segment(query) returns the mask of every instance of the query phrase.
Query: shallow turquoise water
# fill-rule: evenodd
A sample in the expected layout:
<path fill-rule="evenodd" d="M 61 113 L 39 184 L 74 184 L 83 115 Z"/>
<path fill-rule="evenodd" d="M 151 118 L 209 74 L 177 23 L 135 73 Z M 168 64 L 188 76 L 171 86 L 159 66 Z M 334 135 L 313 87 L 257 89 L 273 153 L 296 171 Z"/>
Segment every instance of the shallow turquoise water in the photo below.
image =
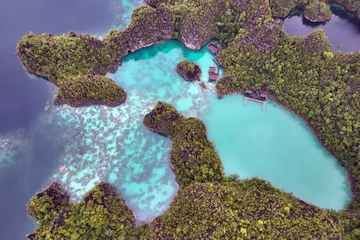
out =
<path fill-rule="evenodd" d="M 191 51 L 175 40 L 140 50 L 125 57 L 116 73 L 108 75 L 128 92 L 128 98 L 125 104 L 117 107 L 95 106 L 76 108 L 66 106 L 56 107 L 50 104 L 41 119 L 37 121 L 34 129 L 41 129 L 46 132 L 50 129 L 57 129 L 58 134 L 53 145 L 63 146 L 59 154 L 57 166 L 53 169 L 52 176 L 44 186 L 55 180 L 60 181 L 71 194 L 73 200 L 78 201 L 83 195 L 100 181 L 108 181 L 116 187 L 134 213 L 139 223 L 148 222 L 165 211 L 178 190 L 169 162 L 170 140 L 145 128 L 142 122 L 143 118 L 155 105 L 157 101 L 165 101 L 173 105 L 187 117 L 192 116 L 203 119 L 208 129 L 209 138 L 214 141 L 224 164 L 226 174 L 237 173 L 243 178 L 257 176 L 270 181 L 275 186 L 294 193 L 294 195 L 321 207 L 343 209 L 349 201 L 350 195 L 344 171 L 332 156 L 321 147 L 304 123 L 276 105 L 269 103 L 266 110 L 262 111 L 259 104 L 250 102 L 244 107 L 242 96 L 228 96 L 221 100 L 216 97 L 215 84 L 207 82 L 209 66 L 215 66 L 211 55 L 206 47 L 198 51 Z M 185 58 L 198 63 L 203 70 L 201 78 L 209 89 L 203 91 L 198 84 L 185 81 L 176 73 L 176 64 Z M 65 174 L 59 171 L 60 166 L 66 166 L 68 170 Z M 19 142 L 14 148 L 23 148 Z M 11 157 L 12 149 L 5 154 Z M 7 144 L 4 140 L 1 144 L 6 148 Z"/>
<path fill-rule="evenodd" d="M 50 103 L 48 112 L 42 119 L 43 128 L 60 128 L 62 133 L 57 140 L 65 145 L 58 168 L 65 165 L 69 170 L 63 174 L 56 169 L 51 180 L 57 180 L 63 183 L 64 187 L 72 194 L 72 200 L 79 201 L 81 197 L 101 180 L 107 181 L 115 186 L 134 212 L 139 222 L 148 222 L 166 210 L 178 189 L 174 176 L 170 168 L 168 157 L 172 141 L 165 137 L 147 130 L 142 123 L 144 116 L 155 106 L 156 102 L 160 100 L 169 102 L 182 112 L 188 116 L 199 116 L 200 111 L 206 104 L 207 95 L 213 95 L 215 85 L 211 83 L 206 83 L 209 88 L 205 93 L 199 85 L 184 81 L 176 72 L 176 64 L 186 58 L 197 61 L 205 69 L 215 65 L 206 47 L 197 52 L 189 50 L 175 41 L 169 41 L 166 43 L 136 52 L 123 59 L 121 66 L 116 73 L 108 75 L 124 88 L 128 94 L 126 103 L 117 107 L 93 106 L 81 108 L 72 108 L 68 106 L 55 107 Z M 206 70 L 202 73 L 203 80 L 208 79 L 208 74 Z"/>
<path fill-rule="evenodd" d="M 269 101 L 265 110 L 261 110 L 261 104 L 251 101 L 244 105 L 244 96 L 234 95 L 225 97 L 222 101 L 214 100 L 212 105 L 202 117 L 207 127 L 209 137 L 215 144 L 222 160 L 227 174 L 237 173 L 242 178 L 260 177 L 269 181 L 275 186 L 288 192 L 292 192 L 297 197 L 321 207 L 339 210 L 344 208 L 350 201 L 350 194 L 344 170 L 338 163 L 336 159 L 326 152 L 303 121 L 296 116 L 286 111 L 281 107 Z"/>
<path fill-rule="evenodd" d="M 251 101 L 244 107 L 242 96 L 228 96 L 220 101 L 216 96 L 213 84 L 208 84 L 209 89 L 204 92 L 197 85 L 186 82 L 180 78 L 175 71 L 176 64 L 184 58 L 197 62 L 203 70 L 202 81 L 208 82 L 207 70 L 210 65 L 214 65 L 211 54 L 204 48 L 200 51 L 196 52 L 185 49 L 181 44 L 175 41 L 169 41 L 163 44 L 139 51 L 125 58 L 120 68 L 114 76 L 115 81 L 126 89 L 131 99 L 136 96 L 144 101 L 144 105 L 151 103 L 152 107 L 157 100 L 165 101 L 172 104 L 180 111 L 186 115 L 199 117 L 204 120 L 208 130 L 209 137 L 216 145 L 223 162 L 227 174 L 238 173 L 242 178 L 259 177 L 270 181 L 275 186 L 289 192 L 293 192 L 295 196 L 324 208 L 343 209 L 350 200 L 350 193 L 344 170 L 330 154 L 325 151 L 305 124 L 300 119 L 270 101 L 265 111 L 261 110 L 261 105 Z"/>

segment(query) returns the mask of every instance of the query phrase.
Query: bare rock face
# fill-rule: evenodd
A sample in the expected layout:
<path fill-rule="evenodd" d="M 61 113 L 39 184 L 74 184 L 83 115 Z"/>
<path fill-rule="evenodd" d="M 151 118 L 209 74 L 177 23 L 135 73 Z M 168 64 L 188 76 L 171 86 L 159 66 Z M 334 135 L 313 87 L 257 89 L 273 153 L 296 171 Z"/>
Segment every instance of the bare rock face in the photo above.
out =
<path fill-rule="evenodd" d="M 207 42 L 211 40 L 214 27 L 214 16 L 210 6 L 203 5 L 198 7 L 191 9 L 185 12 L 182 16 L 180 22 L 180 33 L 179 40 L 183 42 L 187 48 L 194 49 L 192 50 L 197 50 L 204 46 Z"/>
<path fill-rule="evenodd" d="M 133 52 L 139 49 L 153 45 L 172 38 L 174 30 L 174 18 L 173 14 L 171 10 L 165 7 L 161 7 L 153 8 L 148 6 L 144 6 L 138 8 L 134 10 L 130 24 L 125 31 L 128 37 L 129 41 L 129 49 Z"/>

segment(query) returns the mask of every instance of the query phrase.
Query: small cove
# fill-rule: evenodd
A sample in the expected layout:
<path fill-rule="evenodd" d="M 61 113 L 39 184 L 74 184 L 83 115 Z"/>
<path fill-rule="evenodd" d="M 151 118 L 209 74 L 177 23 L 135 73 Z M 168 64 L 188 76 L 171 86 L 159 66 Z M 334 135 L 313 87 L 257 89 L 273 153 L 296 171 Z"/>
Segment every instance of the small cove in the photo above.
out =
<path fill-rule="evenodd" d="M 258 177 L 269 181 L 278 188 L 288 192 L 292 192 L 296 197 L 324 208 L 340 210 L 347 206 L 351 196 L 344 170 L 339 164 L 336 159 L 326 152 L 307 126 L 300 118 L 288 112 L 280 106 L 269 101 L 265 110 L 261 110 L 261 104 L 253 102 L 243 105 L 244 97 L 238 95 L 226 96 L 222 101 L 215 100 L 209 110 L 202 117 L 207 126 L 209 139 L 213 141 L 223 162 L 226 174 L 238 174 L 242 178 Z"/>
<path fill-rule="evenodd" d="M 284 21 L 284 30 L 291 36 L 305 36 L 315 30 L 319 29 L 323 29 L 330 42 L 333 46 L 334 50 L 338 50 L 338 46 L 341 45 L 340 49 L 343 53 L 359 51 L 360 49 L 360 21 L 345 10 L 340 6 L 332 3 L 331 8 L 333 14 L 332 18 L 326 23 L 312 23 L 303 18 L 301 11 L 294 12 L 294 16 L 287 17 Z"/>

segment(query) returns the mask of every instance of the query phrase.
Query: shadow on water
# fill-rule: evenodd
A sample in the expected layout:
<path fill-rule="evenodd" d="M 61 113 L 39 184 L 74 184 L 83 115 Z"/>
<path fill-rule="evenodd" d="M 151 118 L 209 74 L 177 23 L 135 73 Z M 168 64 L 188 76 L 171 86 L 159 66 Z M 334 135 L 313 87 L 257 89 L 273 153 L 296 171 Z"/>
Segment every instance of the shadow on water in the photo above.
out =
<path fill-rule="evenodd" d="M 357 27 L 359 34 L 360 32 L 360 19 L 355 15 L 357 14 L 347 11 L 343 6 L 336 4 L 330 4 L 330 8 L 333 14 L 343 19 L 345 19 L 353 24 Z"/>
<path fill-rule="evenodd" d="M 154 58 L 157 54 L 161 53 L 163 54 L 167 54 L 174 50 L 179 48 L 179 44 L 182 51 L 184 57 L 187 58 L 191 55 L 191 61 L 196 61 L 202 58 L 203 56 L 202 50 L 207 47 L 207 45 L 203 46 L 199 51 L 195 52 L 192 50 L 188 48 L 181 42 L 177 40 L 173 39 L 174 40 L 168 40 L 162 43 L 138 50 L 132 53 L 130 51 L 128 55 L 121 60 L 121 63 L 125 63 L 129 61 L 130 60 L 136 60 L 134 61 L 142 60 L 146 60 Z"/>
<path fill-rule="evenodd" d="M 322 23 L 314 23 L 309 21 L 303 17 L 303 10 L 298 8 L 294 10 L 290 13 L 288 18 L 285 19 L 284 24 L 284 28 L 287 33 L 291 36 L 304 36 L 309 34 L 313 31 L 317 29 L 323 29 L 334 48 L 334 50 L 341 50 L 345 53 L 348 52 L 352 52 L 360 50 L 360 45 L 358 44 L 360 40 L 360 21 L 355 14 L 348 11 L 340 5 L 334 4 L 330 4 L 330 8 L 333 14 L 332 18 L 328 22 Z"/>

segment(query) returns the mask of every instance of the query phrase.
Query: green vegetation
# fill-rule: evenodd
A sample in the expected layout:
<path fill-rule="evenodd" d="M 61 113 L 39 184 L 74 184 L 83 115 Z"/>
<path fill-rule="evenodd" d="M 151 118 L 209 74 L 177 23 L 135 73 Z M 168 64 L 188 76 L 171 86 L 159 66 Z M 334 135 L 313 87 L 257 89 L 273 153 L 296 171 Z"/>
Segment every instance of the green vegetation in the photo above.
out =
<path fill-rule="evenodd" d="M 172 38 L 174 33 L 174 17 L 172 11 L 166 7 L 159 7 L 155 9 L 148 6 L 142 6 L 135 9 L 132 14 L 132 18 L 130 23 L 124 31 L 128 37 L 129 41 L 129 48 L 131 51 L 135 51 L 139 49 L 153 45 Z"/>
<path fill-rule="evenodd" d="M 129 51 L 135 51 L 141 48 L 169 39 L 173 36 L 174 27 L 172 11 L 164 7 L 160 7 L 156 9 L 147 6 L 143 6 L 136 9 L 133 14 L 131 23 L 124 31 L 114 30 L 110 31 L 103 41 L 100 40 L 87 34 L 79 36 L 72 32 L 61 36 L 53 36 L 49 34 L 36 35 L 32 33 L 27 34 L 18 42 L 17 49 L 17 54 L 25 69 L 29 72 L 45 78 L 49 80 L 60 87 L 61 92 L 57 94 L 56 103 L 67 104 L 74 106 L 82 106 L 92 104 L 104 104 L 117 105 L 123 103 L 125 99 L 124 94 L 124 90 L 105 77 L 100 77 L 109 72 L 114 72 L 120 64 L 120 58 L 124 57 Z"/>
<path fill-rule="evenodd" d="M 183 76 L 185 80 L 190 81 L 200 81 L 201 70 L 199 66 L 198 66 L 193 62 L 191 62 L 187 60 L 184 60 L 177 64 L 177 72 L 178 72 Z"/>
<path fill-rule="evenodd" d="M 126 98 L 126 93 L 123 89 L 116 85 L 114 81 L 104 76 L 94 75 L 79 75 L 71 79 L 64 80 L 59 82 L 59 89 L 55 97 L 55 105 L 67 104 L 74 107 L 80 106 L 84 106 L 94 104 L 102 104 L 110 106 L 114 106 L 119 105 L 125 102 Z"/>
<path fill-rule="evenodd" d="M 17 53 L 25 69 L 31 73 L 44 77 L 48 79 L 56 84 L 60 81 L 81 74 L 91 74 L 104 75 L 108 72 L 115 71 L 119 63 L 117 58 L 108 58 L 108 51 L 105 44 L 98 39 L 89 35 L 82 35 L 78 36 L 74 33 L 70 33 L 62 36 L 53 36 L 49 34 L 36 35 L 32 33 L 29 33 L 20 40 L 17 46 Z"/>
<path fill-rule="evenodd" d="M 328 5 L 324 2 L 312 2 L 306 7 L 304 13 L 304 17 L 308 20 L 312 22 L 325 22 L 331 19 L 332 15 L 332 13 Z"/>
<path fill-rule="evenodd" d="M 28 235 L 29 239 L 95 239 L 124 239 L 135 226 L 135 220 L 133 215 L 114 187 L 107 183 L 101 182 L 85 195 L 82 203 L 76 204 L 69 201 L 69 197 L 58 183 L 53 183 L 44 191 L 33 197 L 28 205 L 28 212 L 37 220 L 39 227 L 34 230 L 34 233 Z"/>
<path fill-rule="evenodd" d="M 339 239 L 341 235 L 341 228 L 337 219 L 333 218 L 325 211 L 305 203 L 279 191 L 263 180 L 253 179 L 241 181 L 232 181 L 220 183 L 195 183 L 181 190 L 165 214 L 155 219 L 149 226 L 148 239 Z"/>
<path fill-rule="evenodd" d="M 105 103 L 109 105 L 117 105 L 122 103 L 126 100 L 126 95 L 125 91 L 108 78 L 97 76 L 98 75 L 105 75 L 106 73 L 115 71 L 119 64 L 118 55 L 114 54 L 110 55 L 106 45 L 100 40 L 89 35 L 82 35 L 78 36 L 74 33 L 70 33 L 62 36 L 54 36 L 47 34 L 37 35 L 30 33 L 22 38 L 19 42 L 17 48 L 17 53 L 25 69 L 29 72 L 48 79 L 60 88 L 55 101 L 56 104 L 68 104 L 72 106 L 81 106 L 93 104 Z M 106 95 L 106 98 L 100 99 L 98 98 Z M 106 90 L 107 94 L 103 91 Z"/>
<path fill-rule="evenodd" d="M 239 180 L 233 177 L 224 177 L 221 182 L 193 183 L 188 186 L 182 187 L 169 208 L 163 215 L 156 218 L 150 224 L 134 228 L 134 218 L 122 199 L 111 185 L 104 183 L 98 185 L 86 195 L 81 203 L 75 204 L 68 201 L 68 197 L 59 184 L 54 183 L 43 192 L 32 198 L 29 204 L 29 212 L 38 212 L 32 216 L 35 216 L 40 226 L 33 234 L 27 236 L 31 239 L 135 239 L 235 239 L 239 238 L 244 239 L 340 239 L 344 234 L 344 230 L 341 224 L 341 217 L 306 203 L 273 187 L 270 183 L 256 178 L 249 180 Z M 42 221 L 45 217 L 49 221 Z"/>
<path fill-rule="evenodd" d="M 349 11 L 355 14 L 360 19 L 360 1 L 356 0 L 312 0 L 308 1 L 304 0 L 269 0 L 272 16 L 277 17 L 284 18 L 288 16 L 292 10 L 296 8 L 301 9 L 305 9 L 305 16 L 307 16 L 309 20 L 311 20 L 314 22 L 323 22 L 328 21 L 331 17 L 331 12 L 326 4 L 336 4 L 340 5 L 344 7 Z"/>
<path fill-rule="evenodd" d="M 332 48 L 323 31 L 316 31 L 306 37 L 296 38 L 287 36 L 280 27 L 274 27 L 268 37 L 273 45 L 266 49 L 260 48 L 256 43 L 256 38 L 265 39 L 261 34 L 255 35 L 260 31 L 244 32 L 230 45 L 228 49 L 220 54 L 219 59 L 227 70 L 226 75 L 219 82 L 217 86 L 218 93 L 222 95 L 233 92 L 241 92 L 247 89 L 255 89 L 269 91 L 278 102 L 305 118 L 315 130 L 318 136 L 328 150 L 337 157 L 349 172 L 354 181 L 353 186 L 355 191 L 354 199 L 349 208 L 358 210 L 360 206 L 360 174 L 359 170 L 360 156 L 359 148 L 360 144 L 360 114 L 359 110 L 360 104 L 360 93 L 352 88 L 359 84 L 359 75 L 360 53 L 344 54 L 332 52 Z M 246 42 L 250 35 L 253 40 L 252 42 Z"/>
<path fill-rule="evenodd" d="M 170 162 L 178 183 L 183 186 L 196 182 L 220 181 L 223 177 L 223 167 L 220 159 L 215 149 L 214 144 L 207 139 L 206 129 L 203 123 L 199 120 L 195 118 L 185 118 L 170 105 L 162 102 L 158 102 L 154 109 L 144 117 L 144 123 L 150 130 L 164 134 L 171 138 L 172 142 L 172 148 L 170 154 Z"/>
<path fill-rule="evenodd" d="M 259 0 L 253 1 L 248 4 L 241 1 L 223 0 L 211 0 L 207 1 L 201 0 L 190 1 L 180 0 L 147 0 L 147 2 L 153 6 L 165 6 L 174 12 L 175 28 L 174 36 L 182 42 L 189 48 L 194 49 L 199 49 L 212 39 L 216 39 L 223 44 L 228 44 L 234 39 L 241 27 L 247 27 L 258 23 L 254 21 L 261 16 L 270 16 L 270 12 L 266 0 Z"/>
<path fill-rule="evenodd" d="M 324 1 L 304 1 L 258 0 L 245 1 L 215 0 L 146 0 L 154 7 L 142 6 L 134 11 L 130 25 L 123 31 L 113 30 L 102 40 L 86 35 L 78 36 L 74 33 L 55 37 L 49 34 L 37 35 L 30 33 L 21 39 L 17 47 L 17 53 L 25 69 L 30 72 L 46 78 L 60 87 L 55 102 L 78 106 L 94 103 L 109 104 L 121 104 L 125 99 L 125 92 L 104 76 L 118 67 L 120 59 L 130 52 L 175 37 L 192 49 L 198 49 L 212 38 L 227 46 L 217 57 L 227 71 L 217 85 L 218 96 L 251 89 L 267 92 L 271 98 L 306 120 L 323 144 L 340 162 L 347 170 L 352 183 L 353 201 L 347 209 L 339 212 L 323 210 L 304 202 L 274 188 L 270 184 L 258 179 L 239 181 L 236 176 L 224 177 L 222 164 L 213 144 L 207 139 L 205 126 L 199 119 L 185 118 L 170 105 L 160 102 L 144 119 L 144 124 L 153 131 L 167 135 L 172 141 L 170 159 L 180 190 L 167 212 L 148 224 L 134 229 L 134 218 L 122 199 L 109 184 L 101 183 L 86 195 L 80 204 L 71 203 L 65 191 L 56 183 L 34 197 L 28 205 L 29 214 L 37 219 L 39 226 L 29 238 L 34 239 L 232 239 L 239 237 L 246 239 L 359 239 L 360 231 L 360 53 L 344 54 L 334 52 L 323 31 L 316 31 L 305 37 L 289 37 L 283 30 L 282 21 L 271 19 L 272 15 L 285 18 L 294 7 L 305 9 L 305 14 L 311 21 L 326 21 L 329 17 L 329 11 Z M 337 1 L 349 9 L 360 12 L 358 1 Z"/>
<path fill-rule="evenodd" d="M 205 126 L 200 120 L 193 118 L 185 118 L 170 105 L 165 103 L 159 102 L 151 112 L 144 117 L 144 124 L 150 129 L 167 135 L 171 138 L 173 146 L 170 155 L 171 163 L 177 180 L 180 185 L 180 190 L 167 211 L 162 215 L 154 219 L 149 225 L 145 225 L 135 228 L 135 222 L 134 217 L 122 198 L 117 194 L 115 188 L 108 184 L 102 182 L 86 194 L 82 202 L 75 204 L 69 201 L 69 197 L 58 183 L 54 183 L 42 192 L 33 197 L 28 206 L 29 213 L 36 219 L 39 225 L 27 238 L 32 239 L 127 239 L 135 240 L 170 239 L 327 239 L 358 239 L 360 222 L 358 216 L 348 211 L 340 212 L 324 210 L 300 200 L 291 195 L 273 187 L 269 182 L 256 178 L 245 180 L 239 180 L 235 174 L 225 178 L 222 171 L 222 164 L 213 146 L 207 139 Z"/>

